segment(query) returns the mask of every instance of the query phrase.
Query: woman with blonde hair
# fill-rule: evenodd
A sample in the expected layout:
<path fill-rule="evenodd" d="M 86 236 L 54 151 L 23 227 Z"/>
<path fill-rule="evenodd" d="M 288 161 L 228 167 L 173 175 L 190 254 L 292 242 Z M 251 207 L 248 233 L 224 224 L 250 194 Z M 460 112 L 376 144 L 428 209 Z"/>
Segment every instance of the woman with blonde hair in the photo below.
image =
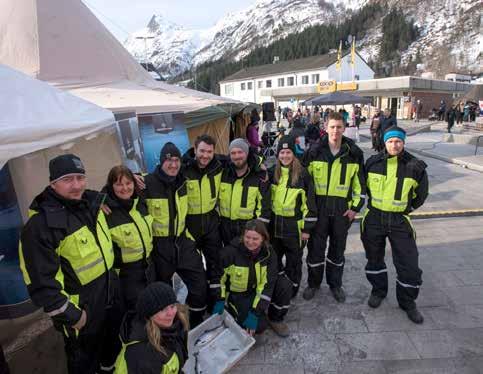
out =
<path fill-rule="evenodd" d="M 175 293 L 170 286 L 162 282 L 156 282 L 150 284 L 139 296 L 136 308 L 136 313 L 131 313 L 127 315 L 121 328 L 120 335 L 123 347 L 115 365 L 115 374 L 146 374 L 181 373 L 184 365 L 188 358 L 187 342 L 189 327 L 187 307 L 177 303 Z"/>
<path fill-rule="evenodd" d="M 272 217 L 270 221 L 273 247 L 278 256 L 279 272 L 284 272 L 293 284 L 292 298 L 296 296 L 302 275 L 302 262 L 303 248 L 310 235 L 310 231 L 317 221 L 317 215 L 314 190 L 312 179 L 295 155 L 295 141 L 292 136 L 286 135 L 281 138 L 278 144 L 276 165 L 269 172 L 271 179 Z M 282 260 L 285 255 L 285 267 Z"/>

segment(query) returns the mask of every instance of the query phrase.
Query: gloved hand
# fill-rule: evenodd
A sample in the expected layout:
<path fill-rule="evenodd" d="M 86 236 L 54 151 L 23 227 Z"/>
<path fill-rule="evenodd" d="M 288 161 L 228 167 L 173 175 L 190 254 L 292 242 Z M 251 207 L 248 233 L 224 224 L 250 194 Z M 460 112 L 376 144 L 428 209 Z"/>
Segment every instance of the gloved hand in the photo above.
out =
<path fill-rule="evenodd" d="M 251 311 L 249 311 L 247 316 L 243 323 L 243 327 L 247 328 L 247 329 L 256 331 L 258 324 L 258 317 Z"/>
<path fill-rule="evenodd" d="M 225 302 L 223 301 L 217 301 L 214 305 L 212 313 L 212 315 L 217 314 L 222 315 L 224 311 L 225 306 Z"/>

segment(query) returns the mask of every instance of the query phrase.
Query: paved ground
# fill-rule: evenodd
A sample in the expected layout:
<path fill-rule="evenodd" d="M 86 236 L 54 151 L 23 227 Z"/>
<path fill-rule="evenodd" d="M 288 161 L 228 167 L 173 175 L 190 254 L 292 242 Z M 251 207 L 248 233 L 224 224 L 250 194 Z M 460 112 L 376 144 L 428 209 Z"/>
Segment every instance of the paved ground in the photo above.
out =
<path fill-rule="evenodd" d="M 436 374 L 483 373 L 483 240 L 483 217 L 415 220 L 424 282 L 418 302 L 426 320 L 422 326 L 413 325 L 398 308 L 395 298 L 395 274 L 389 249 L 387 257 L 391 287 L 388 298 L 378 310 L 371 310 L 366 303 L 370 290 L 364 275 L 365 260 L 357 223 L 351 228 L 348 242 L 344 283 L 348 298 L 345 304 L 337 304 L 330 295 L 327 287 L 323 287 L 312 301 L 306 303 L 300 295 L 295 301 L 296 307 L 288 313 L 287 319 L 293 332 L 291 337 L 282 340 L 269 331 L 259 337 L 256 346 L 231 372 L 245 373 L 363 373 L 379 374 L 386 373 L 432 373 Z M 430 196 L 422 210 L 426 211 L 483 208 L 483 173 L 424 156 L 427 163 L 430 183 Z M 60 337 L 43 321 L 22 332 L 20 338 L 6 347 L 8 357 L 13 374 L 36 373 L 65 373 L 65 363 Z M 417 134 L 408 139 L 408 147 L 426 139 L 423 143 L 432 144 L 428 134 Z M 369 143 L 363 139 L 361 146 L 369 154 Z M 436 139 L 439 133 L 431 133 Z"/>

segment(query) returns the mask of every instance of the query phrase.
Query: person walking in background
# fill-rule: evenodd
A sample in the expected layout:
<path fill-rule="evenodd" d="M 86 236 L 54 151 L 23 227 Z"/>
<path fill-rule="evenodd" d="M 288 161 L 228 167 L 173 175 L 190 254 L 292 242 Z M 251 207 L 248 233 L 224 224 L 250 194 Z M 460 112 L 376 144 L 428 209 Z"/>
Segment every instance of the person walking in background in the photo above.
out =
<path fill-rule="evenodd" d="M 416 113 L 415 122 L 419 122 L 422 116 L 423 110 L 423 104 L 421 100 L 419 98 L 416 103 Z"/>
<path fill-rule="evenodd" d="M 446 104 L 444 100 L 441 100 L 439 109 L 438 116 L 439 121 L 441 121 L 445 120 L 446 116 Z"/>
<path fill-rule="evenodd" d="M 448 133 L 451 133 L 451 129 L 454 125 L 457 115 L 455 106 L 453 106 L 449 108 L 446 114 L 447 129 Z"/>
<path fill-rule="evenodd" d="M 382 151 L 383 147 L 381 140 L 381 133 L 380 135 L 382 122 L 384 118 L 379 108 L 375 108 L 375 113 L 373 117 L 371 122 L 370 129 L 372 145 L 372 149 L 376 151 L 377 152 Z"/>
<path fill-rule="evenodd" d="M 384 144 L 383 135 L 388 128 L 395 126 L 397 126 L 397 122 L 396 118 L 392 115 L 391 109 L 385 107 L 381 121 L 380 130 L 379 135 L 380 133 L 380 141 L 382 145 Z"/>
<path fill-rule="evenodd" d="M 262 144 L 260 140 L 259 133 L 259 122 L 257 121 L 251 121 L 246 130 L 246 137 L 249 144 L 251 148 L 252 148 L 257 152 L 259 152 Z"/>

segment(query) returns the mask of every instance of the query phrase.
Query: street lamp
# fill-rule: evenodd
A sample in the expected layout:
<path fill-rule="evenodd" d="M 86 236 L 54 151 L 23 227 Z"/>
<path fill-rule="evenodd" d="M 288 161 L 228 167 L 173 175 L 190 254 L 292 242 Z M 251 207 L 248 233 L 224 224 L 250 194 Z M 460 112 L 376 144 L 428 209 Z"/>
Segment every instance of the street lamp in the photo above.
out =
<path fill-rule="evenodd" d="M 152 36 L 136 36 L 135 39 L 144 40 L 144 46 L 145 58 L 146 70 L 148 70 L 148 62 L 147 44 L 147 40 L 149 39 L 153 39 L 156 37 Z"/>

